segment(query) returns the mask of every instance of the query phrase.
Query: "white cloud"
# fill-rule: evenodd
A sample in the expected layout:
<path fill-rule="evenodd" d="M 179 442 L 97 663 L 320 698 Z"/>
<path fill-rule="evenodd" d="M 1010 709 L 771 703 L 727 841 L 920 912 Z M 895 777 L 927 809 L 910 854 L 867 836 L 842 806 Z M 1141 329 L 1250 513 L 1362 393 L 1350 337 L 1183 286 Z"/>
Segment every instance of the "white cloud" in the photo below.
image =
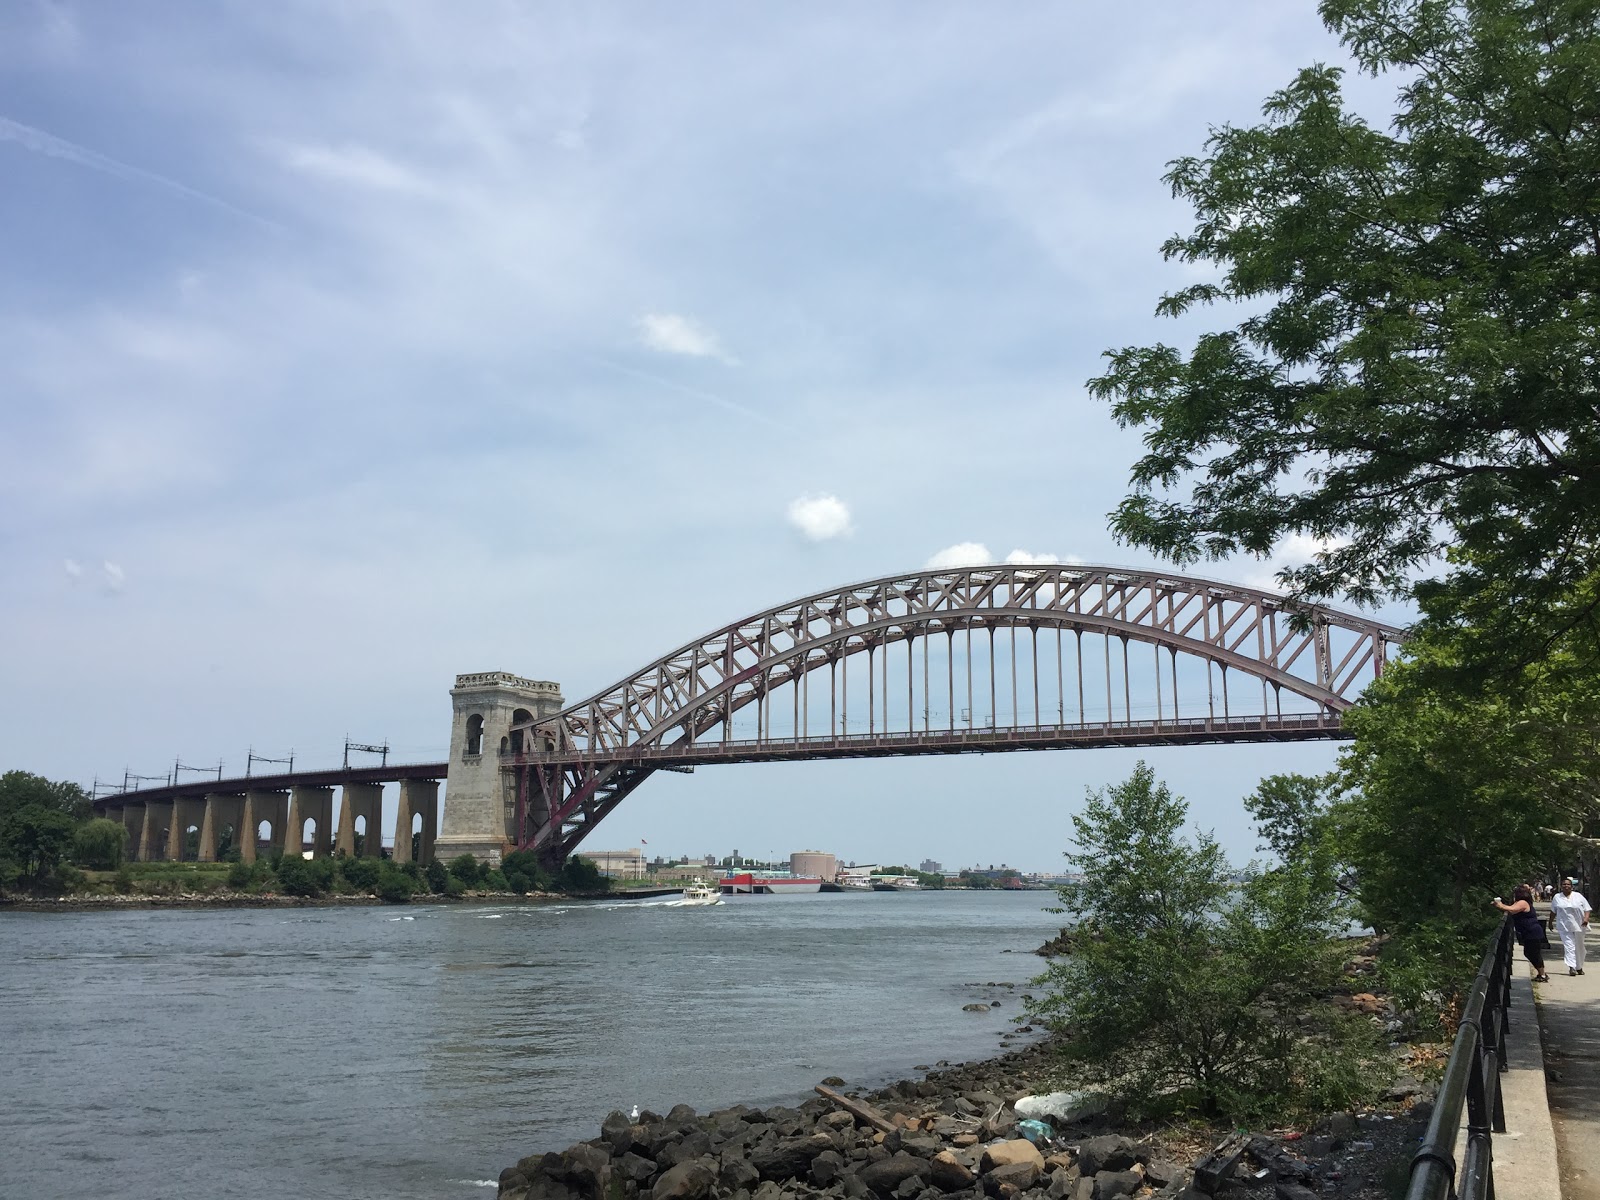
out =
<path fill-rule="evenodd" d="M 1006 556 L 1004 561 L 1009 564 L 1018 565 L 1038 565 L 1057 564 L 1062 560 L 1055 554 L 1036 554 L 1020 549 L 1015 549 Z"/>
<path fill-rule="evenodd" d="M 84 571 L 82 565 L 69 557 L 63 561 L 63 567 L 69 582 L 76 584 L 81 581 Z"/>
<path fill-rule="evenodd" d="M 961 542 L 942 549 L 928 559 L 926 566 L 931 569 L 940 569 L 981 565 L 993 563 L 993 557 L 985 544 L 973 542 Z"/>
<path fill-rule="evenodd" d="M 832 494 L 803 495 L 790 503 L 787 511 L 788 521 L 810 541 L 825 541 L 852 533 L 851 516 L 847 505 Z"/>
<path fill-rule="evenodd" d="M 735 361 L 723 351 L 715 334 L 692 318 L 672 313 L 647 313 L 638 322 L 643 345 L 660 352 L 693 357 L 710 357 L 731 365 Z"/>
<path fill-rule="evenodd" d="M 359 145 L 333 146 L 300 145 L 285 148 L 282 157 L 286 165 L 296 170 L 340 182 L 386 191 L 425 191 L 422 180 L 410 170 L 368 147 Z"/>
<path fill-rule="evenodd" d="M 125 583 L 125 573 L 121 567 L 109 561 L 105 561 L 102 565 L 102 581 L 103 590 L 112 594 L 121 592 Z"/>

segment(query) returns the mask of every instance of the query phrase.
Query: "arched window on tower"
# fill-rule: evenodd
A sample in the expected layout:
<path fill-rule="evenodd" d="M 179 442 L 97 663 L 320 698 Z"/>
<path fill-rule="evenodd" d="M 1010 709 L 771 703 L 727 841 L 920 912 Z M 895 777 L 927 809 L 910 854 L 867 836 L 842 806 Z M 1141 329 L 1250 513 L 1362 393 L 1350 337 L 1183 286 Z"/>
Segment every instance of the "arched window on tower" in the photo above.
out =
<path fill-rule="evenodd" d="M 525 744 L 523 731 L 514 728 L 511 734 L 511 750 L 516 753 L 522 753 Z M 533 714 L 525 709 L 519 708 L 513 711 L 512 722 L 514 726 L 528 723 L 533 720 Z"/>
<path fill-rule="evenodd" d="M 466 730 L 466 739 L 465 754 L 471 756 L 481 755 L 482 747 L 484 718 L 479 714 L 472 714 L 468 720 Z"/>

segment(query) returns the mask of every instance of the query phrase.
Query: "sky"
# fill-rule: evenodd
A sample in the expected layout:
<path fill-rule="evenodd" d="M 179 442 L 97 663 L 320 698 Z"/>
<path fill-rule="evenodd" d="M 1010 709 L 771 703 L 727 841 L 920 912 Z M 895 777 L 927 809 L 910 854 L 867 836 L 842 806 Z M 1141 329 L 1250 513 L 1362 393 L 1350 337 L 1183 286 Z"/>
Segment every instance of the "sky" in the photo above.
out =
<path fill-rule="evenodd" d="M 445 758 L 454 675 L 495 669 L 560 683 L 568 701 L 587 697 L 697 635 L 798 595 L 905 570 L 1023 554 L 1092 563 L 1153 564 L 1106 529 L 1141 443 L 1086 392 L 1105 349 L 1162 340 L 1182 345 L 1231 314 L 1157 321 L 1156 299 L 1196 276 L 1158 251 L 1189 216 L 1160 180 L 1167 161 L 1201 150 L 1209 126 L 1256 122 L 1263 99 L 1306 64 L 1346 59 L 1308 0 L 1153 0 L 1127 5 L 812 5 L 155 0 L 139 5 L 11 0 L 0 22 L 0 767 L 90 783 L 261 754 L 337 764 L 345 738 L 388 743 L 399 761 Z M 1327 770 L 1336 748 L 1307 744 L 719 767 L 649 780 L 590 837 L 596 849 L 639 844 L 668 855 L 824 849 L 850 860 L 1058 868 L 1086 788 L 1121 780 L 1143 756 L 1239 860 L 1256 847 L 1240 800 L 1264 773 Z M 1305 547 L 1285 546 L 1276 560 L 1204 564 L 1206 576 L 1261 585 Z M 1381 119 L 1394 83 L 1352 78 L 1351 96 Z"/>

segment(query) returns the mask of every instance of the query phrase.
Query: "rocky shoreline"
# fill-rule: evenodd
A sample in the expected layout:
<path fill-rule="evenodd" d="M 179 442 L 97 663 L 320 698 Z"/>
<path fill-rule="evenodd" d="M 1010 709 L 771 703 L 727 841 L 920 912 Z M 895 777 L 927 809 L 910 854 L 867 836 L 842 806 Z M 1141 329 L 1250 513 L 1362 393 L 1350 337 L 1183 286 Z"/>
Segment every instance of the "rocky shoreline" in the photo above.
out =
<path fill-rule="evenodd" d="M 863 1200 L 884 1196 L 898 1200 L 1115 1200 L 1124 1196 L 1187 1200 L 1225 1193 L 1240 1200 L 1315 1200 L 1318 1196 L 1378 1200 L 1393 1195 L 1431 1113 L 1432 1103 L 1423 1087 L 1404 1075 L 1376 1112 L 1331 1114 L 1308 1130 L 1278 1129 L 1235 1139 L 1233 1162 L 1208 1159 L 1223 1131 L 1201 1126 L 1114 1127 L 1103 1117 L 1069 1109 L 1034 1126 L 1015 1110 L 1024 1097 L 1054 1091 L 1062 1085 L 1056 1047 L 1045 1040 L 986 1061 L 939 1067 L 868 1094 L 817 1096 L 791 1108 L 734 1106 L 701 1115 L 681 1104 L 666 1114 L 612 1112 L 595 1138 L 559 1152 L 529 1155 L 501 1173 L 499 1200 Z"/>

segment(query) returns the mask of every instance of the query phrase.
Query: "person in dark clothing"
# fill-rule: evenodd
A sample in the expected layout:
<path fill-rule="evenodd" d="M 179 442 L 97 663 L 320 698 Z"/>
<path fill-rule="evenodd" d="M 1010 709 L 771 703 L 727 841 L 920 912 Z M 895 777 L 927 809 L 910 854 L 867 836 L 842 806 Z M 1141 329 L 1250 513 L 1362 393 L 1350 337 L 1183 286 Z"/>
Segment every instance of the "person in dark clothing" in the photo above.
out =
<path fill-rule="evenodd" d="M 1518 885 L 1514 890 L 1512 903 L 1506 904 L 1497 896 L 1493 902 L 1496 907 L 1512 916 L 1514 933 L 1534 971 L 1533 982 L 1548 982 L 1543 955 L 1545 935 L 1542 925 L 1534 911 L 1532 902 L 1533 890 L 1525 885 Z"/>

